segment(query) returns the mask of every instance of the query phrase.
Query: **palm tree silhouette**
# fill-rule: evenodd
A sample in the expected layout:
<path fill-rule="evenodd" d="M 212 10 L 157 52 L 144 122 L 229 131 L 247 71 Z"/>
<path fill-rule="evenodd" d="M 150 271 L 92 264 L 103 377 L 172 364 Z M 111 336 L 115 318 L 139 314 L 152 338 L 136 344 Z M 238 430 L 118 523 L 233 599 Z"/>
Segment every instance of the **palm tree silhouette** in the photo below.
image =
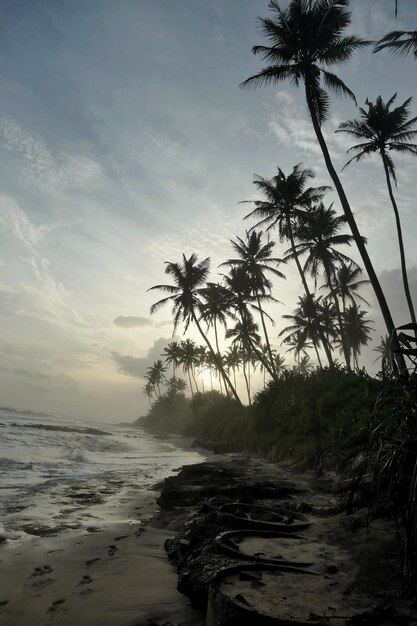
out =
<path fill-rule="evenodd" d="M 390 337 L 387 335 L 384 337 L 380 336 L 381 342 L 372 350 L 378 352 L 379 356 L 375 359 L 374 364 L 377 360 L 381 359 L 382 363 L 382 367 L 384 368 L 384 364 L 392 372 L 392 359 L 393 361 L 392 352 L 392 342 Z"/>
<path fill-rule="evenodd" d="M 161 396 L 161 392 L 160 385 L 164 382 L 165 378 L 166 367 L 160 358 L 154 362 L 152 366 L 147 368 L 147 372 L 146 377 L 148 381 L 150 388 L 155 390 L 158 398 L 162 397 Z"/>
<path fill-rule="evenodd" d="M 314 346 L 308 337 L 306 331 L 304 328 L 300 330 L 295 330 L 288 335 L 281 343 L 289 346 L 286 352 L 293 352 L 297 365 L 299 365 L 301 356 L 308 356 L 307 350 Z M 281 334 L 282 334 L 288 330 L 284 329 Z"/>
<path fill-rule="evenodd" d="M 183 366 L 183 370 L 188 374 L 189 384 L 192 397 L 194 394 L 194 389 L 192 384 L 191 377 L 194 383 L 195 390 L 199 391 L 194 371 L 194 369 L 197 363 L 197 347 L 194 341 L 193 341 L 188 338 L 180 343 L 180 358 L 179 363 Z"/>
<path fill-rule="evenodd" d="M 246 273 L 248 282 L 252 293 L 256 300 L 258 309 L 260 316 L 268 353 L 270 366 L 273 371 L 275 370 L 275 365 L 265 321 L 265 317 L 260 298 L 268 295 L 270 301 L 278 302 L 271 294 L 272 284 L 265 274 L 270 272 L 274 277 L 285 278 L 284 274 L 277 269 L 273 265 L 277 266 L 282 260 L 272 256 L 272 250 L 275 245 L 273 241 L 262 242 L 262 232 L 252 230 L 251 234 L 247 232 L 245 241 L 239 237 L 230 241 L 239 258 L 230 259 L 219 266 L 241 267 Z"/>
<path fill-rule="evenodd" d="M 332 206 L 326 208 L 323 203 L 319 204 L 308 208 L 304 213 L 296 231 L 296 237 L 300 242 L 295 246 L 297 253 L 301 255 L 306 254 L 308 255 L 304 265 L 304 270 L 308 270 L 316 281 L 321 267 L 323 267 L 327 283 L 334 302 L 339 323 L 339 330 L 347 368 L 350 369 L 350 362 L 349 351 L 344 337 L 343 322 L 338 299 L 334 287 L 334 275 L 336 263 L 340 261 L 351 261 L 348 257 L 334 247 L 342 245 L 350 245 L 353 239 L 352 235 L 346 234 L 340 234 L 340 228 L 347 223 L 344 215 L 337 216 Z M 294 251 L 290 250 L 285 255 L 292 256 Z"/>
<path fill-rule="evenodd" d="M 348 347 L 351 351 L 356 369 L 359 370 L 358 356 L 360 355 L 361 347 L 365 345 L 369 342 L 370 338 L 369 332 L 374 329 L 368 324 L 370 324 L 369 320 L 364 319 L 365 311 L 361 311 L 356 304 L 352 304 L 343 312 L 344 330 L 346 342 Z"/>
<path fill-rule="evenodd" d="M 326 328 L 321 307 L 321 296 L 317 298 L 304 296 L 298 298 L 298 306 L 292 315 L 282 315 L 283 319 L 291 320 L 292 324 L 283 329 L 278 335 L 281 336 L 288 332 L 287 338 L 286 336 L 282 343 L 285 344 L 294 345 L 295 340 L 299 342 L 304 347 L 297 351 L 299 357 L 303 351 L 306 355 L 305 349 L 307 346 L 302 342 L 312 341 L 319 364 L 320 360 L 317 346 Z M 333 366 L 333 361 L 330 355 L 329 366 Z M 326 353 L 331 351 L 328 346 Z"/>
<path fill-rule="evenodd" d="M 417 60 L 417 30 L 412 31 L 391 31 L 378 41 L 373 51 L 375 53 L 388 48 L 396 54 L 413 55 Z"/>
<path fill-rule="evenodd" d="M 353 261 L 346 263 L 345 261 L 341 261 L 340 265 L 334 270 L 333 288 L 337 295 L 342 300 L 342 311 L 345 311 L 347 303 L 352 304 L 356 304 L 356 298 L 369 306 L 369 304 L 361 295 L 357 293 L 360 288 L 370 282 L 369 280 L 358 280 L 362 273 L 362 269 Z M 327 284 L 322 286 L 327 289 Z"/>
<path fill-rule="evenodd" d="M 173 377 L 177 376 L 176 375 L 176 367 L 180 364 L 181 358 L 181 346 L 177 341 L 173 341 L 166 346 L 163 351 L 163 356 L 165 357 L 164 361 L 169 365 L 170 364 L 172 365 Z"/>
<path fill-rule="evenodd" d="M 385 103 L 379 95 L 375 103 L 366 100 L 367 110 L 360 108 L 360 120 L 349 120 L 340 124 L 338 132 L 345 132 L 359 140 L 359 144 L 352 146 L 349 150 L 356 154 L 346 165 L 354 161 L 359 161 L 365 156 L 376 152 L 380 154 L 384 169 L 388 191 L 395 216 L 400 253 L 402 276 L 405 293 L 412 322 L 417 323 L 415 312 L 409 288 L 403 237 L 398 207 L 394 196 L 391 179 L 397 184 L 395 168 L 391 155 L 391 151 L 401 153 L 417 155 L 417 145 L 409 142 L 417 135 L 415 127 L 417 123 L 417 116 L 409 120 L 409 104 L 413 98 L 408 98 L 403 104 L 395 108 L 391 108 L 396 98 L 396 94 Z"/>
<path fill-rule="evenodd" d="M 355 52 L 370 43 L 354 35 L 344 35 L 345 29 L 349 26 L 351 19 L 346 0 L 291 0 L 286 10 L 281 9 L 277 0 L 270 0 L 269 7 L 273 13 L 273 18 L 260 18 L 261 30 L 270 44 L 254 46 L 251 51 L 269 64 L 258 73 L 248 78 L 240 86 L 244 88 L 251 88 L 272 84 L 277 84 L 287 79 L 296 86 L 304 82 L 305 95 L 313 127 L 322 152 L 327 169 L 336 189 L 345 215 L 376 295 L 389 334 L 394 334 L 395 328 L 388 305 L 355 220 L 353 213 L 341 182 L 332 161 L 321 127 L 328 117 L 330 104 L 328 91 L 355 99 L 354 94 L 339 77 L 327 70 L 331 66 L 348 61 Z"/>
<path fill-rule="evenodd" d="M 251 317 L 249 307 L 255 310 L 259 310 L 253 303 L 257 300 L 253 293 L 248 279 L 246 270 L 241 266 L 231 266 L 228 274 L 223 275 L 224 283 L 230 294 L 232 306 L 236 317 L 237 313 L 243 326 L 245 323 L 245 318 Z M 266 369 L 272 378 L 275 378 L 275 374 L 269 362 L 255 344 L 252 344 L 252 350 Z M 266 294 L 258 297 L 261 302 L 275 300 Z M 272 320 L 268 314 L 262 313 Z M 248 340 L 251 340 L 249 335 Z"/>
<path fill-rule="evenodd" d="M 294 253 L 294 257 L 306 295 L 310 295 L 308 285 L 297 254 L 295 254 L 294 231 L 294 223 L 301 209 L 306 208 L 312 204 L 321 200 L 330 187 L 326 186 L 314 187 L 307 187 L 308 183 L 315 176 L 311 169 L 303 169 L 301 164 L 297 164 L 288 176 L 278 167 L 277 175 L 270 179 L 265 178 L 255 175 L 253 183 L 264 196 L 264 200 L 250 201 L 256 207 L 243 219 L 254 218 L 261 220 L 250 229 L 266 226 L 268 230 L 277 227 L 281 241 L 288 238 Z"/>
<path fill-rule="evenodd" d="M 150 311 L 152 315 L 166 304 L 173 303 L 174 333 L 181 320 L 185 325 L 185 332 L 193 321 L 212 355 L 216 360 L 216 355 L 210 342 L 203 330 L 196 312 L 201 310 L 200 291 L 206 281 L 209 271 L 210 260 L 208 257 L 199 263 L 197 256 L 193 253 L 188 258 L 183 254 L 183 263 L 165 262 L 165 273 L 173 277 L 174 285 L 155 285 L 148 290 L 160 290 L 170 295 L 153 304 Z M 224 381 L 239 404 L 241 404 L 239 397 L 221 363 L 219 361 L 219 368 Z"/>
<path fill-rule="evenodd" d="M 247 391 L 249 404 L 251 405 L 250 384 L 246 367 L 248 364 L 250 366 L 251 358 L 254 351 L 254 346 L 259 346 L 260 342 L 260 337 L 258 333 L 258 326 L 254 321 L 252 316 L 247 310 L 240 321 L 239 319 L 233 328 L 229 328 L 226 332 L 226 338 L 232 338 L 232 345 L 237 345 L 241 349 L 243 370 Z"/>

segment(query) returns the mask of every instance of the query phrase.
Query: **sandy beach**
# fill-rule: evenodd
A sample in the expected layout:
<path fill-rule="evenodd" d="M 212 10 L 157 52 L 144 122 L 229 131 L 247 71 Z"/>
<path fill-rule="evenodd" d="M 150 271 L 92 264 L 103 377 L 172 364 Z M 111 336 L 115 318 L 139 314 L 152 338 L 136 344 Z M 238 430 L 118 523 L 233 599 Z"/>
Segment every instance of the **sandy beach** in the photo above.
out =
<path fill-rule="evenodd" d="M 163 548 L 164 541 L 172 534 L 168 531 L 153 527 L 149 521 L 158 509 L 154 494 L 131 493 L 121 509 L 103 511 L 103 522 L 89 531 L 68 530 L 51 537 L 32 536 L 18 541 L 6 541 L 0 547 L 0 624 L 6 626 L 19 626 L 55 624 L 61 626 L 146 626 L 151 623 L 187 626 L 202 623 L 201 614 L 192 609 L 189 600 L 176 591 L 176 571 L 168 561 Z"/>

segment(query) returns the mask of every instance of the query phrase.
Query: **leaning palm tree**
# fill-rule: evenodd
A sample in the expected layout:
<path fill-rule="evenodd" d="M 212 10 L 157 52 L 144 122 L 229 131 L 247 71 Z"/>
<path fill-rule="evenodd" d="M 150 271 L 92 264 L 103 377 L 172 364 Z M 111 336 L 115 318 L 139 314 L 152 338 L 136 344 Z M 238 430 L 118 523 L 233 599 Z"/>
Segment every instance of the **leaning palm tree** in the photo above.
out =
<path fill-rule="evenodd" d="M 291 0 L 286 10 L 282 10 L 277 0 L 271 0 L 269 6 L 272 11 L 272 18 L 260 18 L 261 29 L 269 45 L 259 45 L 252 48 L 252 52 L 267 62 L 267 66 L 258 73 L 245 80 L 240 86 L 249 88 L 279 83 L 287 79 L 297 86 L 303 82 L 310 116 L 316 136 L 322 152 L 327 169 L 336 189 L 340 202 L 376 295 L 389 334 L 394 334 L 395 327 L 388 305 L 362 238 L 344 189 L 332 161 L 321 127 L 328 117 L 330 104 L 328 91 L 355 99 L 354 95 L 341 79 L 333 73 L 328 68 L 339 63 L 347 62 L 356 51 L 370 43 L 354 35 L 344 35 L 345 30 L 349 26 L 351 19 L 346 0 Z"/>
<path fill-rule="evenodd" d="M 189 383 L 192 397 L 194 394 L 194 390 L 199 391 L 195 375 L 195 368 L 197 364 L 198 358 L 198 349 L 194 341 L 193 341 L 188 338 L 180 343 L 180 356 L 179 363 L 183 366 L 183 370 L 188 374 Z M 194 383 L 194 389 L 191 381 L 191 377 Z"/>
<path fill-rule="evenodd" d="M 271 301 L 278 302 L 275 298 L 272 298 L 271 293 L 272 284 L 266 276 L 267 272 L 275 277 L 285 278 L 284 274 L 276 268 L 282 259 L 272 256 L 272 251 L 275 244 L 273 241 L 262 242 L 262 232 L 253 231 L 246 234 L 246 239 L 244 240 L 239 237 L 231 241 L 234 250 L 238 256 L 238 258 L 229 259 L 219 266 L 241 267 L 246 273 L 248 282 L 252 293 L 256 300 L 258 311 L 259 311 L 271 368 L 274 372 L 275 365 L 265 321 L 265 317 L 261 302 L 261 297 L 268 295 Z"/>
<path fill-rule="evenodd" d="M 385 103 L 379 95 L 375 103 L 366 100 L 367 110 L 360 108 L 360 120 L 349 120 L 340 124 L 339 131 L 347 133 L 361 142 L 351 147 L 349 151 L 353 151 L 355 155 L 346 165 L 354 161 L 359 161 L 365 156 L 376 152 L 380 154 L 384 169 L 388 191 L 395 216 L 400 253 L 402 276 L 404 289 L 412 322 L 417 323 L 416 316 L 409 287 L 403 238 L 399 212 L 392 186 L 392 181 L 397 184 L 395 168 L 391 154 L 394 152 L 417 155 L 417 145 L 411 142 L 417 135 L 417 117 L 409 119 L 409 106 L 412 98 L 408 98 L 403 104 L 395 108 L 391 108 L 396 98 L 396 94 Z"/>
<path fill-rule="evenodd" d="M 334 286 L 334 276 L 336 264 L 341 261 L 351 261 L 348 257 L 336 248 L 342 245 L 350 245 L 353 239 L 352 235 L 340 233 L 340 229 L 347 223 L 344 215 L 337 215 L 332 206 L 326 207 L 322 202 L 317 205 L 310 207 L 305 211 L 297 229 L 296 236 L 300 243 L 295 246 L 297 253 L 301 255 L 308 254 L 303 269 L 309 271 L 316 282 L 321 266 L 324 270 L 327 284 L 334 302 L 339 324 L 339 331 L 347 368 L 350 369 L 350 362 L 349 351 L 345 341 L 342 316 L 338 299 Z M 285 255 L 292 256 L 293 252 L 289 250 Z"/>
<path fill-rule="evenodd" d="M 147 368 L 147 373 L 146 377 L 149 383 L 155 390 L 158 398 L 162 397 L 161 396 L 161 390 L 160 385 L 165 381 L 165 377 L 166 367 L 161 359 L 156 360 L 151 367 Z"/>
<path fill-rule="evenodd" d="M 389 49 L 396 54 L 413 55 L 417 60 L 417 30 L 412 31 L 391 31 L 378 41 L 373 51 L 375 53 L 385 49 Z"/>
<path fill-rule="evenodd" d="M 201 309 L 200 290 L 205 283 L 209 272 L 210 258 L 206 258 L 200 262 L 194 253 L 188 258 L 183 254 L 183 263 L 166 262 L 165 273 L 174 278 L 174 285 L 155 285 L 148 290 L 158 289 L 170 295 L 153 304 L 150 311 L 152 315 L 168 302 L 173 304 L 172 310 L 174 318 L 174 332 L 181 320 L 185 325 L 185 331 L 193 321 L 212 355 L 216 360 L 216 355 L 208 338 L 202 328 L 197 313 Z M 241 404 L 239 397 L 221 363 L 219 361 L 219 368 L 224 381 L 239 404 Z"/>

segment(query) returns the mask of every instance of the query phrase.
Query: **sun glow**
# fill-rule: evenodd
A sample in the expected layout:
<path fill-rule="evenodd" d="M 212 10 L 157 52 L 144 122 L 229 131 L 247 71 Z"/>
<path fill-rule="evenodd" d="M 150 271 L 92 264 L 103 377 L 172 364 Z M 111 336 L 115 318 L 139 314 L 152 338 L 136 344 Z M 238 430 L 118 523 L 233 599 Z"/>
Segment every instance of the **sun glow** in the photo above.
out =
<path fill-rule="evenodd" d="M 209 385 L 211 381 L 211 374 L 209 369 L 204 369 L 200 371 L 200 376 L 204 384 L 205 385 Z"/>

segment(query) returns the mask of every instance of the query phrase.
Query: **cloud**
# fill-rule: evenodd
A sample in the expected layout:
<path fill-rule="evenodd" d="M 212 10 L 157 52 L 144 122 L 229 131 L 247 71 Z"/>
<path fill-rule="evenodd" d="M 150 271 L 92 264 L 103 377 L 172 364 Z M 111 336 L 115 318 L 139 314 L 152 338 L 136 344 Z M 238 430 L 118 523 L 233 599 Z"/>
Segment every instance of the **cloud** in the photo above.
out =
<path fill-rule="evenodd" d="M 95 160 L 83 155 L 74 156 L 63 152 L 51 152 L 41 138 L 28 134 L 15 122 L 4 118 L 0 123 L 0 142 L 9 150 L 17 155 L 20 159 L 23 167 L 21 181 L 25 182 L 29 181 L 33 184 L 50 191 L 62 190 L 81 189 L 98 182 L 102 177 L 101 167 Z"/>
<path fill-rule="evenodd" d="M 145 357 L 136 357 L 129 355 L 122 355 L 116 352 L 112 352 L 112 356 L 122 374 L 139 378 L 143 378 L 145 375 L 148 367 L 152 366 L 155 361 L 161 358 L 162 352 L 167 345 L 173 341 L 177 341 L 180 339 L 175 336 L 171 338 L 166 338 L 162 337 L 154 341 L 152 346 Z"/>
<path fill-rule="evenodd" d="M 125 328 L 127 329 L 139 327 L 143 327 L 152 326 L 152 321 L 149 319 L 144 317 L 126 316 L 118 316 L 113 320 L 113 324 L 121 328 Z"/>

